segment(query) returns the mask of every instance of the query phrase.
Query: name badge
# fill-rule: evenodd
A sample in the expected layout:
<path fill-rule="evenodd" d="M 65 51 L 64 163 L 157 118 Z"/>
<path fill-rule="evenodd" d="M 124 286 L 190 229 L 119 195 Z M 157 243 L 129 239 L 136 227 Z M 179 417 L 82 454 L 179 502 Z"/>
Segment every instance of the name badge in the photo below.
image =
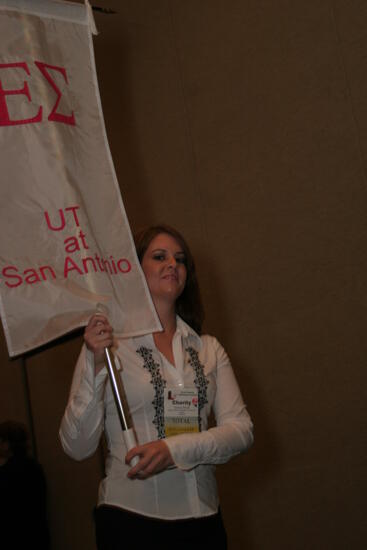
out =
<path fill-rule="evenodd" d="M 199 432 L 198 403 L 198 391 L 194 388 L 186 388 L 182 389 L 175 387 L 166 387 L 164 391 L 164 409 L 165 431 L 165 436 L 168 437 L 185 433 L 195 433 Z"/>

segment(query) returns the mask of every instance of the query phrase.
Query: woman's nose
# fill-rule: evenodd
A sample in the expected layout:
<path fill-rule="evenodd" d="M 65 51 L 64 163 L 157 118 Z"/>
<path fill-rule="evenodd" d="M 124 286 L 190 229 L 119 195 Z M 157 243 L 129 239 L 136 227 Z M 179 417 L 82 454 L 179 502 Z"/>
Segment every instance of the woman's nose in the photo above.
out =
<path fill-rule="evenodd" d="M 177 263 L 176 258 L 173 256 L 172 256 L 168 258 L 168 266 L 171 267 L 176 267 Z"/>

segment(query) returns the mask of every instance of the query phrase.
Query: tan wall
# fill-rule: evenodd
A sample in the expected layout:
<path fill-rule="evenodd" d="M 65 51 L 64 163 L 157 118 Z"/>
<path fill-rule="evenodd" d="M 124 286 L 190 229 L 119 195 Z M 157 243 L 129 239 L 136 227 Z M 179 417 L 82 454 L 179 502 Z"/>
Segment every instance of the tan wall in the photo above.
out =
<path fill-rule="evenodd" d="M 100 35 L 94 39 L 101 94 L 110 144 L 127 212 L 133 229 L 143 224 L 164 221 L 178 227 L 188 237 L 197 260 L 207 314 L 206 330 L 216 335 L 228 350 L 256 426 L 256 443 L 250 454 L 218 469 L 223 511 L 229 533 L 231 550 L 330 549 L 365 549 L 366 439 L 366 289 L 367 45 L 367 5 L 365 1 L 223 0 L 98 0 L 98 5 L 117 9 L 118 15 L 95 15 Z M 62 454 L 56 435 L 81 339 L 74 337 L 26 358 L 30 403 L 39 458 L 45 469 L 50 489 L 50 516 L 54 550 L 94 549 L 91 516 L 103 463 L 100 454 L 85 462 L 75 463 Z M 21 359 L 7 363 L 6 348 L 2 343 L 0 416 L 29 420 Z"/>

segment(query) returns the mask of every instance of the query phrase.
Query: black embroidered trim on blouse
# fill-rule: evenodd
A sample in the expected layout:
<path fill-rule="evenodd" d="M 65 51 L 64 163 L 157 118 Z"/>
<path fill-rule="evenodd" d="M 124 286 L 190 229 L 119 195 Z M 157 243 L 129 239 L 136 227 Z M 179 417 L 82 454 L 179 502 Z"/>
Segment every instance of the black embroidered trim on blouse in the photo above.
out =
<path fill-rule="evenodd" d="M 207 387 L 209 382 L 204 373 L 204 367 L 201 363 L 199 359 L 198 353 L 193 347 L 189 347 L 185 349 L 190 354 L 189 363 L 193 368 L 195 372 L 196 376 L 194 380 L 194 383 L 198 392 L 198 411 L 199 431 L 201 431 L 201 411 L 205 404 L 208 403 L 207 396 Z"/>
<path fill-rule="evenodd" d="M 165 438 L 164 417 L 164 389 L 166 385 L 166 381 L 162 378 L 160 370 L 160 364 L 154 361 L 151 349 L 142 346 L 135 351 L 144 359 L 144 368 L 148 370 L 152 377 L 151 384 L 153 385 L 155 396 L 152 402 L 155 410 L 155 416 L 153 420 L 153 423 L 156 427 L 158 434 L 158 438 L 161 439 Z"/>
<path fill-rule="evenodd" d="M 151 349 L 142 346 L 135 351 L 142 357 L 144 362 L 143 367 L 148 370 L 151 376 L 151 384 L 153 385 L 155 396 L 152 402 L 155 410 L 155 415 L 153 422 L 157 430 L 159 439 L 165 438 L 164 417 L 164 389 L 166 386 L 166 382 L 162 377 L 160 370 L 160 364 L 154 361 Z M 204 373 L 204 368 L 199 359 L 198 353 L 192 346 L 185 349 L 190 355 L 188 362 L 193 367 L 196 376 L 194 382 L 196 388 L 198 392 L 198 415 L 199 431 L 201 431 L 201 410 L 208 401 L 207 396 L 207 387 L 209 382 Z"/>

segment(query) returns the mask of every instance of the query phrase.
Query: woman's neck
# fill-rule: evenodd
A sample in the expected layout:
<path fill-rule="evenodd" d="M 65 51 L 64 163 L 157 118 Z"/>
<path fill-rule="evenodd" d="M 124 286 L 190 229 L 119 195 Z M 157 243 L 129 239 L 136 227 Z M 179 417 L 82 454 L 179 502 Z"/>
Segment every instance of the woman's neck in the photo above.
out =
<path fill-rule="evenodd" d="M 158 349 L 174 367 L 175 363 L 172 344 L 174 335 L 176 331 L 176 316 L 174 304 L 172 305 L 164 303 L 159 304 L 155 303 L 155 305 L 163 330 L 163 331 L 154 333 L 153 337 L 155 344 Z"/>
<path fill-rule="evenodd" d="M 167 335 L 173 336 L 176 330 L 176 319 L 175 304 L 171 305 L 173 304 L 162 302 L 164 303 L 154 303 L 163 329 L 163 332 Z"/>

